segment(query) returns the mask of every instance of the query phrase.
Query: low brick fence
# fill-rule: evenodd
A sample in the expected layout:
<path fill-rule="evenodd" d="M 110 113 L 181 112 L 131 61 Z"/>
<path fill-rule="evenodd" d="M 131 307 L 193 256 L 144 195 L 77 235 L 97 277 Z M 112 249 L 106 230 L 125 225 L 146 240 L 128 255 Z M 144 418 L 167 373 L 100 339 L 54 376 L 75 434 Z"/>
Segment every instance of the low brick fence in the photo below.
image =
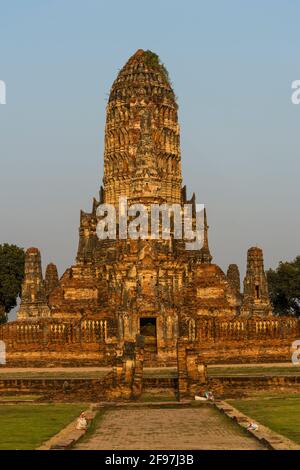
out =
<path fill-rule="evenodd" d="M 93 379 L 71 378 L 18 378 L 14 379 L 10 378 L 6 379 L 0 379 L 0 401 L 1 399 L 1 395 L 41 395 L 42 399 L 50 401 L 52 400 L 65 401 L 75 401 L 79 399 L 83 401 L 97 401 L 106 399 L 107 391 L 110 384 L 110 379 L 109 375 L 102 378 Z"/>
<path fill-rule="evenodd" d="M 63 401 L 75 401 L 77 400 L 97 402 L 109 399 L 107 392 L 111 384 L 111 374 L 107 374 L 107 376 L 99 378 L 14 378 L 0 379 L 0 402 L 1 400 L 1 395 L 41 395 L 42 399 L 46 400 Z M 213 391 L 216 397 L 226 397 L 242 395 L 246 395 L 248 391 L 261 390 L 272 390 L 274 391 L 284 389 L 296 391 L 300 389 L 300 376 L 266 376 L 230 376 L 208 377 L 208 383 L 203 387 Z M 178 390 L 178 378 L 174 377 L 155 377 L 147 378 L 143 378 L 143 391 L 159 389 L 169 389 Z"/>

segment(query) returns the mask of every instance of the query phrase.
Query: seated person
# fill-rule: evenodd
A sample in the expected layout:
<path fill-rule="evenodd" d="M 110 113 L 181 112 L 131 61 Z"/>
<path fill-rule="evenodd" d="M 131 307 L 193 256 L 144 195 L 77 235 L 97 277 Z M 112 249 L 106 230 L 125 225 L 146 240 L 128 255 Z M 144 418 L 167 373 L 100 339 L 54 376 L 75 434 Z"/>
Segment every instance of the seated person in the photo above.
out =
<path fill-rule="evenodd" d="M 251 422 L 247 428 L 248 430 L 252 430 L 254 431 L 258 430 L 258 425 L 255 423 Z"/>
<path fill-rule="evenodd" d="M 76 429 L 79 430 L 86 430 L 88 426 L 88 422 L 84 412 L 82 412 L 77 420 Z"/>
<path fill-rule="evenodd" d="M 209 400 L 213 401 L 214 399 L 214 397 L 211 391 L 205 391 L 204 395 L 207 400 Z"/>

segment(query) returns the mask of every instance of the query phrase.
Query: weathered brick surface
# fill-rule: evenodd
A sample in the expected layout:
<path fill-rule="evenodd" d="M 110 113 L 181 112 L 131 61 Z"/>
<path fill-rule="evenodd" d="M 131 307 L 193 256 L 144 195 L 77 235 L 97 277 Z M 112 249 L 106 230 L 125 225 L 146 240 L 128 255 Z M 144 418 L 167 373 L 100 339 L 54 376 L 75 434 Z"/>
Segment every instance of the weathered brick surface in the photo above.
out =
<path fill-rule="evenodd" d="M 267 278 L 264 270 L 263 253 L 261 249 L 257 247 L 253 247 L 248 250 L 247 259 L 247 270 L 244 282 L 244 287 L 243 302 L 241 310 L 241 315 L 250 315 L 263 316 L 267 317 L 272 315 L 272 309 L 269 297 Z"/>
<path fill-rule="evenodd" d="M 206 363 L 286 361 L 290 358 L 289 346 L 299 335 L 299 322 L 293 318 L 276 318 L 272 316 L 264 267 L 262 250 L 256 247 L 249 249 L 243 297 L 241 293 L 238 269 L 232 264 L 226 275 L 212 260 L 208 240 L 208 220 L 204 210 L 203 247 L 193 250 L 186 250 L 185 239 L 176 239 L 172 222 L 170 239 L 163 239 L 161 231 L 157 239 L 141 239 L 121 238 L 101 240 L 97 237 L 96 229 L 99 218 L 96 213 L 100 203 L 111 203 L 117 208 L 119 196 L 127 196 L 129 204 L 142 203 L 150 213 L 150 204 L 177 204 L 183 213 L 185 204 L 192 206 L 192 219 L 195 224 L 196 206 L 195 194 L 188 200 L 186 188 L 182 183 L 179 128 L 176 99 L 165 70 L 149 52 L 138 50 L 120 71 L 112 87 L 107 106 L 106 115 L 103 186 L 100 191 L 99 201 L 93 200 L 91 213 L 81 212 L 78 249 L 76 261 L 59 280 L 55 265 L 49 265 L 43 281 L 40 253 L 35 247 L 26 252 L 25 275 L 22 291 L 22 301 L 17 322 L 0 327 L 0 339 L 6 343 L 8 365 L 30 366 L 77 365 L 100 365 L 113 364 L 117 351 L 123 348 L 124 343 L 135 341 L 136 335 L 145 335 L 143 362 L 148 365 L 176 365 L 178 340 L 188 341 L 192 346 L 187 360 L 191 362 L 200 360 Z M 141 377 L 136 373 L 134 389 L 140 390 Z M 137 354 L 136 363 L 142 363 Z"/>
<path fill-rule="evenodd" d="M 18 320 L 29 320 L 42 318 L 50 316 L 50 310 L 47 304 L 47 300 L 44 280 L 42 275 L 41 258 L 40 251 L 36 248 L 32 247 L 26 251 L 25 260 L 25 275 L 22 287 L 22 299 L 21 306 L 18 313 Z"/>

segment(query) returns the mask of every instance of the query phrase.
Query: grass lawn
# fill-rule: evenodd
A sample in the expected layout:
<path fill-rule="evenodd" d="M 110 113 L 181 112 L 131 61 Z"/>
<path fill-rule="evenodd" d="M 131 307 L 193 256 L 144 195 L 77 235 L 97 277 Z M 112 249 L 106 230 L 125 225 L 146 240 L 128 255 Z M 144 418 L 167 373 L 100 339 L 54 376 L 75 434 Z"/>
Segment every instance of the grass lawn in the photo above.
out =
<path fill-rule="evenodd" d="M 39 404 L 35 405 L 27 404 L 8 405 L 4 404 L 0 406 L 0 450 L 30 450 L 36 448 L 51 437 L 56 434 L 64 427 L 77 417 L 82 409 L 85 409 L 85 404 Z"/>
<path fill-rule="evenodd" d="M 264 425 L 268 427 L 272 430 L 289 438 L 298 444 L 300 444 L 300 394 L 291 394 L 289 395 L 280 395 L 271 397 L 234 400 L 226 400 L 243 413 Z"/>
<path fill-rule="evenodd" d="M 35 394 L 29 395 L 21 395 L 23 394 L 17 395 L 1 395 L 0 393 L 0 402 L 7 401 L 11 401 L 15 402 L 20 401 L 35 401 L 40 398 L 41 398 L 41 395 L 33 395 Z"/>

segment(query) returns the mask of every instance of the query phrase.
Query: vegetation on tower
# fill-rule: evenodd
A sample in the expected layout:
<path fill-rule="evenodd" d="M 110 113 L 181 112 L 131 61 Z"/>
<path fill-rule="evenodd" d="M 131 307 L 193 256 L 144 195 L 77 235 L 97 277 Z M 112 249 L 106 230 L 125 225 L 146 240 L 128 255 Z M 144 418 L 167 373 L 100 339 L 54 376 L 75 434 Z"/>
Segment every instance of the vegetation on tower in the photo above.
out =
<path fill-rule="evenodd" d="M 146 65 L 150 68 L 154 69 L 163 74 L 164 77 L 171 86 L 171 83 L 169 75 L 169 74 L 165 66 L 161 61 L 158 55 L 150 50 L 146 50 L 144 54 L 144 61 Z"/>

